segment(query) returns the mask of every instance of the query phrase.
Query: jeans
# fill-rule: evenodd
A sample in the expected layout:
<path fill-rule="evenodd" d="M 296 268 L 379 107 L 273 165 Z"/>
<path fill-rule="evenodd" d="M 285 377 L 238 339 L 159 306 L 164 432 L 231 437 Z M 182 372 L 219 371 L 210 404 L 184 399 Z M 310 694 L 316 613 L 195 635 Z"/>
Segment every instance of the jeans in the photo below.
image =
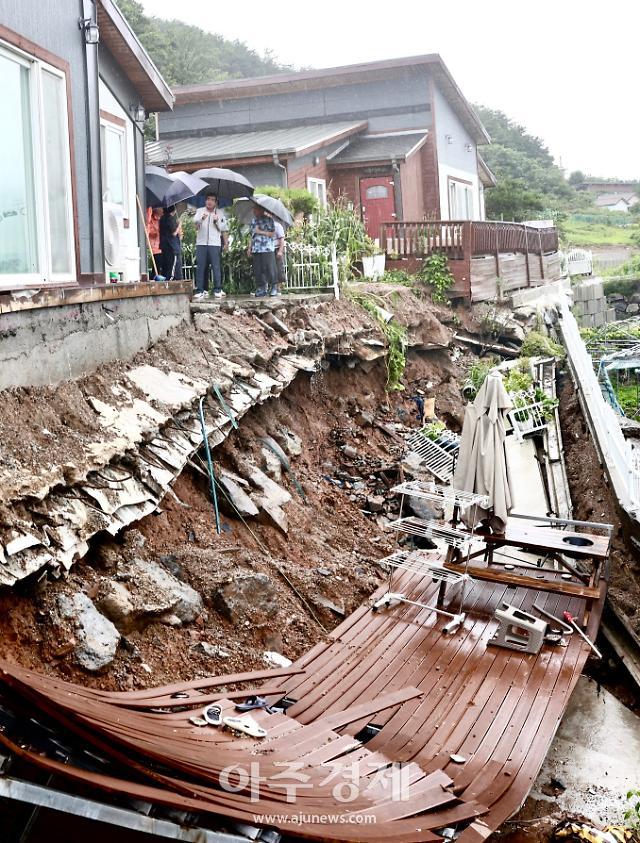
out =
<path fill-rule="evenodd" d="M 222 285 L 221 246 L 196 245 L 196 259 L 197 263 L 196 272 L 196 292 L 204 292 L 208 285 L 207 283 L 208 269 L 210 264 L 212 270 L 214 285 L 214 291 L 221 291 Z"/>
<path fill-rule="evenodd" d="M 286 282 L 285 264 L 285 260 L 284 255 L 280 256 L 276 255 L 277 281 L 278 283 L 283 284 Z"/>
<path fill-rule="evenodd" d="M 252 258 L 253 271 L 256 287 L 256 292 L 265 292 L 277 285 L 277 274 L 276 267 L 275 252 L 271 251 L 269 252 L 253 253 Z"/>

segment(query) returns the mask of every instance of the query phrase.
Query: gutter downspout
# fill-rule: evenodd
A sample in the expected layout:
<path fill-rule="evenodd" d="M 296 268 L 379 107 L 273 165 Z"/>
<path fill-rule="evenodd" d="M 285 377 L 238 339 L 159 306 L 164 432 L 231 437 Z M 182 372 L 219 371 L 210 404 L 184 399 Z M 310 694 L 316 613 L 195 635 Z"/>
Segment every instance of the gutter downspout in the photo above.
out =
<path fill-rule="evenodd" d="M 278 150 L 273 150 L 272 156 L 273 158 L 273 164 L 277 167 L 282 170 L 283 174 L 283 187 L 288 188 L 288 174 L 287 167 L 281 163 L 278 154 Z"/>

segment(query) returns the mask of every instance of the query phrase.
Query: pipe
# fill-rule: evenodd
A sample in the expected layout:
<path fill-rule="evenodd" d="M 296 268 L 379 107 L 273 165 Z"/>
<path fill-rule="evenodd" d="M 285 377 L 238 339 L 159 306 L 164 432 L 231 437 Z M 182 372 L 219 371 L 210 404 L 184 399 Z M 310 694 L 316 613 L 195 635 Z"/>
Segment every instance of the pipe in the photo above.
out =
<path fill-rule="evenodd" d="M 286 166 L 281 163 L 279 157 L 277 150 L 273 150 L 272 156 L 274 165 L 283 171 L 283 180 L 284 182 L 283 187 L 288 188 L 288 172 Z"/>

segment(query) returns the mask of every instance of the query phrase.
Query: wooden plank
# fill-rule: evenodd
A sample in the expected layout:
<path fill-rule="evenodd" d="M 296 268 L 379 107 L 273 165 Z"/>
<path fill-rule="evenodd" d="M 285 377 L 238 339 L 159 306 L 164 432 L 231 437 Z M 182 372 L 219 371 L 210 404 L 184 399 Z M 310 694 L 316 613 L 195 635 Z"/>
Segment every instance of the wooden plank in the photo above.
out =
<path fill-rule="evenodd" d="M 525 575 L 484 567 L 470 565 L 466 566 L 459 564 L 446 562 L 445 568 L 461 573 L 467 572 L 471 577 L 484 581 L 529 588 L 544 592 L 550 592 L 594 600 L 600 596 L 600 588 L 583 585 L 579 585 L 559 579 L 555 580 L 539 579 Z"/>

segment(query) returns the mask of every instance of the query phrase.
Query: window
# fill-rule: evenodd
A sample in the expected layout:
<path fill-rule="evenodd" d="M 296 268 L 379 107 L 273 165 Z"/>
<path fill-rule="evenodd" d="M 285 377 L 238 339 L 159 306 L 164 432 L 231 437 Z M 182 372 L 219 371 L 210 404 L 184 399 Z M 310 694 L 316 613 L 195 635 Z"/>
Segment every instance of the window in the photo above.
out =
<path fill-rule="evenodd" d="M 366 200 L 375 199 L 387 199 L 389 191 L 387 187 L 383 185 L 377 185 L 366 188 Z"/>
<path fill-rule="evenodd" d="M 448 185 L 449 197 L 449 219 L 454 220 L 469 220 L 474 218 L 473 205 L 473 191 L 472 186 L 468 183 L 449 178 Z"/>
<path fill-rule="evenodd" d="M 102 120 L 101 127 L 101 152 L 103 195 L 104 201 L 120 205 L 124 207 L 126 202 L 126 144 L 125 129 Z"/>
<path fill-rule="evenodd" d="M 66 81 L 63 73 L 27 55 L 0 44 L 0 88 L 3 92 L 3 115 L 5 130 L 0 136 L 0 285 L 4 289 L 49 281 L 68 280 L 74 277 L 73 219 L 67 114 Z"/>
<path fill-rule="evenodd" d="M 309 177 L 307 179 L 307 188 L 318 200 L 320 207 L 326 207 L 327 201 L 326 180 Z"/>

